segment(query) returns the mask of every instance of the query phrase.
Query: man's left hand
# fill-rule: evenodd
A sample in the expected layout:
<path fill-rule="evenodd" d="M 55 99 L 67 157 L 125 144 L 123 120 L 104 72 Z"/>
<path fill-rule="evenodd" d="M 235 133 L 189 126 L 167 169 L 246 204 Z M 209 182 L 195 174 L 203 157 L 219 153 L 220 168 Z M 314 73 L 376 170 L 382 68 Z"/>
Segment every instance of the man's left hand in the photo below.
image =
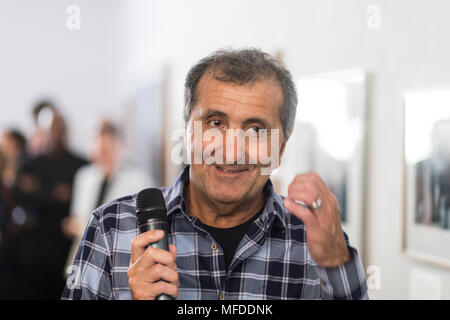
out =
<path fill-rule="evenodd" d="M 342 230 L 340 213 L 338 203 L 335 197 L 320 177 L 316 173 L 298 174 L 288 188 L 288 195 L 284 201 L 285 207 L 293 214 L 303 221 L 306 228 L 306 233 L 308 248 L 312 258 L 316 264 L 326 267 L 336 267 L 341 265 L 350 260 L 350 255 L 346 245 L 344 235 Z M 316 209 L 312 209 L 313 203 L 320 198 L 321 202 L 320 206 Z M 295 202 L 295 200 L 301 201 L 309 206 L 309 209 Z"/>

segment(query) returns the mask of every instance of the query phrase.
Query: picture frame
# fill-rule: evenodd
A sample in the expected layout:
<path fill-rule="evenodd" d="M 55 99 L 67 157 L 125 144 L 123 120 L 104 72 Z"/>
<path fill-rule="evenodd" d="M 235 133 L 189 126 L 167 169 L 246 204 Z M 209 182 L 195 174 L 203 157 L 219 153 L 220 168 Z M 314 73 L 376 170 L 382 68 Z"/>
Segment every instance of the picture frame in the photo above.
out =
<path fill-rule="evenodd" d="M 450 268 L 450 179 L 447 171 L 450 167 L 450 87 L 437 87 L 418 90 L 405 90 L 403 96 L 403 202 L 402 237 L 402 251 L 405 256 L 440 267 Z"/>
<path fill-rule="evenodd" d="M 166 161 L 168 152 L 168 141 L 170 141 L 170 136 L 167 125 L 168 113 L 168 83 L 170 75 L 170 65 L 163 65 L 155 71 L 149 74 L 144 70 L 135 80 L 136 85 L 128 94 L 130 98 L 123 110 L 122 121 L 125 133 L 125 148 L 126 162 L 139 167 L 147 171 L 155 185 L 153 186 L 166 186 L 172 182 L 167 182 L 168 161 Z"/>

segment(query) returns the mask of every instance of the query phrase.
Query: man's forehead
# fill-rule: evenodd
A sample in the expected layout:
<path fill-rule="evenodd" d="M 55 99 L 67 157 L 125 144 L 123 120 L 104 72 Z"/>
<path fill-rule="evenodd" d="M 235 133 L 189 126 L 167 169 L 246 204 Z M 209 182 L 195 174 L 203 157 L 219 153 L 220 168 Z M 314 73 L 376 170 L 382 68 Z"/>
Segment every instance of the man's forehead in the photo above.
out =
<path fill-rule="evenodd" d="M 283 101 L 283 94 L 279 83 L 273 79 L 264 79 L 240 85 L 230 82 L 226 82 L 218 80 L 206 72 L 200 80 L 197 87 L 196 96 L 196 103 L 194 109 L 199 113 L 204 114 L 208 109 L 212 108 L 216 110 L 219 108 L 231 111 L 244 111 L 247 109 L 257 112 L 270 113 L 276 112 L 277 113 Z M 240 109 L 226 108 L 235 105 L 241 107 Z"/>
<path fill-rule="evenodd" d="M 273 77 L 267 77 L 243 83 L 238 83 L 231 81 L 224 81 L 219 79 L 215 77 L 213 73 L 209 72 L 205 72 L 201 77 L 197 85 L 197 93 L 199 93 L 199 89 L 207 89 L 204 91 L 208 92 L 212 90 L 228 89 L 232 89 L 237 90 L 241 92 L 247 92 L 248 94 L 255 93 L 262 88 L 269 88 L 273 90 L 272 94 L 277 91 L 281 97 L 282 95 L 282 90 L 279 82 Z"/>

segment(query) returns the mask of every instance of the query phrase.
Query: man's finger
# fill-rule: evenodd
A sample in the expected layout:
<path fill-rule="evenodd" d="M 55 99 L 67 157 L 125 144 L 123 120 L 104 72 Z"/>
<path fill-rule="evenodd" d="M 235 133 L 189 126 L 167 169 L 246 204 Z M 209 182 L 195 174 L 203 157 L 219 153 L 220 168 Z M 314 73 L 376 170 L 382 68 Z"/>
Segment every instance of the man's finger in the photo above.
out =
<path fill-rule="evenodd" d="M 152 300 L 163 293 L 168 295 L 174 298 L 177 298 L 179 293 L 178 289 L 178 285 L 177 285 L 163 281 L 159 281 L 155 283 L 146 283 L 133 277 L 130 281 L 130 288 L 136 288 L 132 292 L 133 299 L 142 300 Z M 136 287 L 136 282 L 140 282 L 139 287 Z"/>
<path fill-rule="evenodd" d="M 161 294 L 165 294 L 170 296 L 174 298 L 178 298 L 179 291 L 178 289 L 178 285 L 177 285 L 163 281 L 160 281 L 153 284 L 153 295 L 155 298 Z"/>
<path fill-rule="evenodd" d="M 152 267 L 155 263 L 158 263 L 167 266 L 171 267 L 175 264 L 175 259 L 174 255 L 170 252 L 162 249 L 152 247 L 148 247 L 144 252 L 142 255 L 142 257 L 139 262 L 140 266 L 146 268 Z"/>
<path fill-rule="evenodd" d="M 317 218 L 312 211 L 311 211 L 296 203 L 291 199 L 289 198 L 285 198 L 284 200 L 284 204 L 287 210 L 303 221 L 303 222 L 307 228 L 311 228 L 315 226 L 317 222 Z"/>
<path fill-rule="evenodd" d="M 144 252 L 149 244 L 159 241 L 164 235 L 164 232 L 161 230 L 152 230 L 141 234 L 133 239 L 132 241 L 131 248 L 131 264 L 135 263 L 135 262 Z"/>
<path fill-rule="evenodd" d="M 172 268 L 172 269 L 176 270 L 176 266 L 175 262 L 177 254 L 177 249 L 174 245 L 170 244 L 169 245 L 169 251 L 172 255 L 174 258 L 174 263 L 170 266 L 168 266 Z"/>
<path fill-rule="evenodd" d="M 175 259 L 177 254 L 177 249 L 174 245 L 170 244 L 169 245 L 169 251 L 174 257 Z"/>
<path fill-rule="evenodd" d="M 299 200 L 310 206 L 311 206 L 314 201 L 316 201 L 319 196 L 319 192 L 317 189 L 309 188 L 304 186 L 291 184 L 288 189 L 288 198 L 292 200 Z"/>
<path fill-rule="evenodd" d="M 302 185 L 306 187 L 311 187 L 316 190 L 317 190 L 321 193 L 325 193 L 328 189 L 327 185 L 325 183 L 321 178 L 320 176 L 314 173 L 309 173 L 305 174 L 301 174 L 294 177 L 293 184 L 296 185 Z"/>
<path fill-rule="evenodd" d="M 174 270 L 173 269 L 163 265 L 159 264 L 155 264 L 147 271 L 149 272 L 145 272 L 146 276 L 143 280 L 144 280 L 151 283 L 161 280 L 178 285 L 179 280 L 178 273 Z"/>

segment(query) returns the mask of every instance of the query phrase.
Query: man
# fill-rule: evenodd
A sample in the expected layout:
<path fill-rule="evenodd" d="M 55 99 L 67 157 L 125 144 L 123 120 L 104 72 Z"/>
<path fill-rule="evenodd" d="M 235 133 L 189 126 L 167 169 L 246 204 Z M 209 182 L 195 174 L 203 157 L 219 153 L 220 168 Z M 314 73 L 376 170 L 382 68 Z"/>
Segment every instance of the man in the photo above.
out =
<path fill-rule="evenodd" d="M 213 148 L 195 133 L 195 126 L 199 124 L 203 130 L 214 130 L 221 132 L 238 128 L 251 135 L 266 130 L 272 138 L 264 145 L 272 151 L 276 141 L 280 144 L 270 156 L 280 159 L 293 127 L 297 98 L 290 73 L 270 56 L 256 49 L 218 51 L 202 60 L 191 69 L 186 78 L 185 95 L 186 146 L 191 161 L 171 188 L 162 188 L 168 211 L 169 225 L 169 252 L 146 246 L 161 239 L 163 231 L 150 231 L 139 235 L 136 225 L 135 205 L 136 195 L 124 197 L 103 206 L 94 211 L 77 254 L 73 273 L 69 278 L 62 297 L 68 299 L 153 299 L 162 293 L 181 299 L 367 299 L 367 288 L 363 269 L 359 255 L 350 245 L 341 227 L 337 200 L 316 174 L 297 175 L 291 184 L 286 199 L 275 193 L 268 174 L 263 174 L 269 164 L 260 161 L 260 151 L 264 144 L 259 140 L 256 150 L 258 162 L 248 161 L 255 158 L 255 148 L 245 142 L 243 154 L 230 139 L 215 139 Z M 211 157 L 220 154 L 228 159 L 224 162 L 194 161 L 198 154 L 205 154 L 209 148 Z"/>

